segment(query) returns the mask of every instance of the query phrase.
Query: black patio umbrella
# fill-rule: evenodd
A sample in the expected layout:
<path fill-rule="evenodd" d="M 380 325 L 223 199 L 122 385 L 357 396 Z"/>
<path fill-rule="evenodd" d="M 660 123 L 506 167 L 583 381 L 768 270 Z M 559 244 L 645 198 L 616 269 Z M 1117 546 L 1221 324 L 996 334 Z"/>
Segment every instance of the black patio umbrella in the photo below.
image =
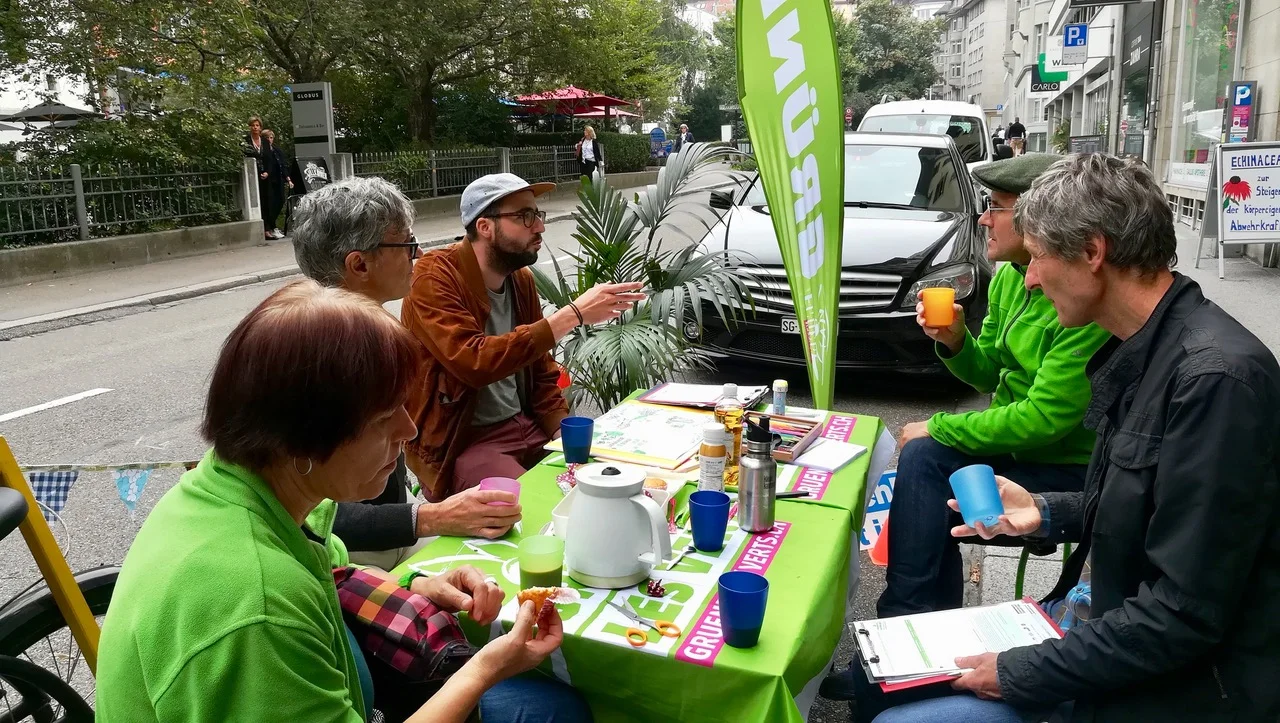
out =
<path fill-rule="evenodd" d="M 51 122 L 75 120 L 83 118 L 95 118 L 100 115 L 93 110 L 80 109 L 60 104 L 50 103 L 44 103 L 6 116 L 0 116 L 0 121 L 37 122 Z"/>
<path fill-rule="evenodd" d="M 21 130 L 21 128 L 0 123 L 0 132 L 5 131 L 16 131 Z"/>

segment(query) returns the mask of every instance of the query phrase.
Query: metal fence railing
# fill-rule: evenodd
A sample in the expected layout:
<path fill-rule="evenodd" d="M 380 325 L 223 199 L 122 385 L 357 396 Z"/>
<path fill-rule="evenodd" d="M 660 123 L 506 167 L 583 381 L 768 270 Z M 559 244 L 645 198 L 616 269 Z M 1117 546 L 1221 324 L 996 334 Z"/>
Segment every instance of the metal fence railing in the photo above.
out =
<path fill-rule="evenodd" d="M 73 180 L 68 169 L 60 167 L 0 166 L 0 246 L 41 242 L 39 237 L 46 237 L 50 240 L 64 240 L 77 238 L 79 226 L 76 211 L 76 197 Z"/>
<path fill-rule="evenodd" d="M 356 176 L 380 176 L 394 183 L 411 199 L 460 194 L 470 182 L 482 176 L 500 171 L 502 164 L 502 149 L 484 149 L 436 150 L 354 154 L 353 169 Z"/>
<path fill-rule="evenodd" d="M 577 180 L 581 172 L 573 146 L 550 146 L 546 147 L 524 147 L 510 149 L 510 171 L 530 182 Z"/>
<path fill-rule="evenodd" d="M 240 185 L 240 172 L 234 168 L 134 166 L 122 165 L 41 167 L 27 164 L 0 168 L 0 246 L 30 245 L 227 222 L 242 217 L 237 196 Z"/>

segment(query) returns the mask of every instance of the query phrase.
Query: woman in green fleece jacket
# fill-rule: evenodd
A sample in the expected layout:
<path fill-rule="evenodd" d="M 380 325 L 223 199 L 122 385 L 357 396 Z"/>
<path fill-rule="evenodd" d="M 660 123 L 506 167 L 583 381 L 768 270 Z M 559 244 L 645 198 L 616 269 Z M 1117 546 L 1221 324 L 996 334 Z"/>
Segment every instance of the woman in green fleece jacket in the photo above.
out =
<path fill-rule="evenodd" d="M 304 280 L 277 291 L 245 317 L 226 340 L 212 376 L 202 430 L 214 449 L 155 506 L 128 553 L 103 628 L 97 680 L 97 721 L 108 723 L 232 721 L 365 721 L 374 694 L 361 651 L 352 648 L 330 570 L 346 556 L 339 543 L 327 547 L 303 523 L 324 499 L 359 500 L 378 496 L 414 426 L 403 405 L 418 364 L 416 340 L 375 302 Z M 526 604 L 510 633 L 490 642 L 411 717 L 410 721 L 464 721 L 478 705 L 486 722 L 505 719 L 514 710 L 503 682 L 536 666 L 560 644 L 562 633 L 557 615 L 532 634 L 533 604 Z M 416 582 L 415 592 L 492 622 L 503 597 L 497 587 L 466 571 Z M 554 704 L 570 720 L 590 719 L 582 702 L 570 689 L 532 692 L 522 685 L 519 696 Z"/>

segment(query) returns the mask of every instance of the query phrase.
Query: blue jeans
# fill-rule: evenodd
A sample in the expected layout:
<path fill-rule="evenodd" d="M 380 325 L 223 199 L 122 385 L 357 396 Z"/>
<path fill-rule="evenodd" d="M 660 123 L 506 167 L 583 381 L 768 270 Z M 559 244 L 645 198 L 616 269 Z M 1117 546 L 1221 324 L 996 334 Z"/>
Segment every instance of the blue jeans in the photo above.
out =
<path fill-rule="evenodd" d="M 1023 723 L 1026 719 L 1014 707 L 999 701 L 982 700 L 968 693 L 953 693 L 953 694 L 915 702 L 888 709 L 874 718 L 873 723 Z"/>
<path fill-rule="evenodd" d="M 590 709 L 581 695 L 573 688 L 555 679 L 536 673 L 530 673 L 523 676 L 507 679 L 489 689 L 480 699 L 479 710 L 482 723 L 590 723 L 593 719 Z"/>
<path fill-rule="evenodd" d="M 963 579 L 958 541 L 949 534 L 952 527 L 964 523 L 959 515 L 948 508 L 946 503 L 952 496 L 948 478 L 954 471 L 972 464 L 988 464 L 1000 475 L 1007 477 L 1032 492 L 1080 491 L 1083 487 L 1086 465 L 1019 463 L 1009 456 L 972 457 L 926 437 L 910 441 L 901 452 L 889 517 L 889 562 L 886 574 L 886 587 L 877 604 L 878 617 L 886 617 L 957 608 L 963 604 Z M 1021 541 L 1014 538 L 999 538 L 983 544 L 1022 545 Z M 984 543 L 976 536 L 969 541 Z"/>

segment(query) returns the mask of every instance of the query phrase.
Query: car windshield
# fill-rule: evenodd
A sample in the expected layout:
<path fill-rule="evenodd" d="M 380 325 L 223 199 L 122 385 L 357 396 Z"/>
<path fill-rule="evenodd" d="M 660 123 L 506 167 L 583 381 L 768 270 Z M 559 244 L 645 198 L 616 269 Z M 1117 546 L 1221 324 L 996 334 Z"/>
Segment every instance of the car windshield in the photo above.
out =
<path fill-rule="evenodd" d="M 951 135 L 963 160 L 967 163 L 983 161 L 986 157 L 982 124 L 978 118 L 954 115 L 917 113 L 913 114 L 874 116 L 865 117 L 860 126 L 858 131 L 909 133 L 921 133 L 935 135 Z"/>
<path fill-rule="evenodd" d="M 955 163 L 946 149 L 903 146 L 864 145 L 845 145 L 845 204 L 913 208 L 930 211 L 964 211 L 963 194 Z M 743 199 L 743 206 L 767 206 L 762 185 L 757 178 Z"/>

